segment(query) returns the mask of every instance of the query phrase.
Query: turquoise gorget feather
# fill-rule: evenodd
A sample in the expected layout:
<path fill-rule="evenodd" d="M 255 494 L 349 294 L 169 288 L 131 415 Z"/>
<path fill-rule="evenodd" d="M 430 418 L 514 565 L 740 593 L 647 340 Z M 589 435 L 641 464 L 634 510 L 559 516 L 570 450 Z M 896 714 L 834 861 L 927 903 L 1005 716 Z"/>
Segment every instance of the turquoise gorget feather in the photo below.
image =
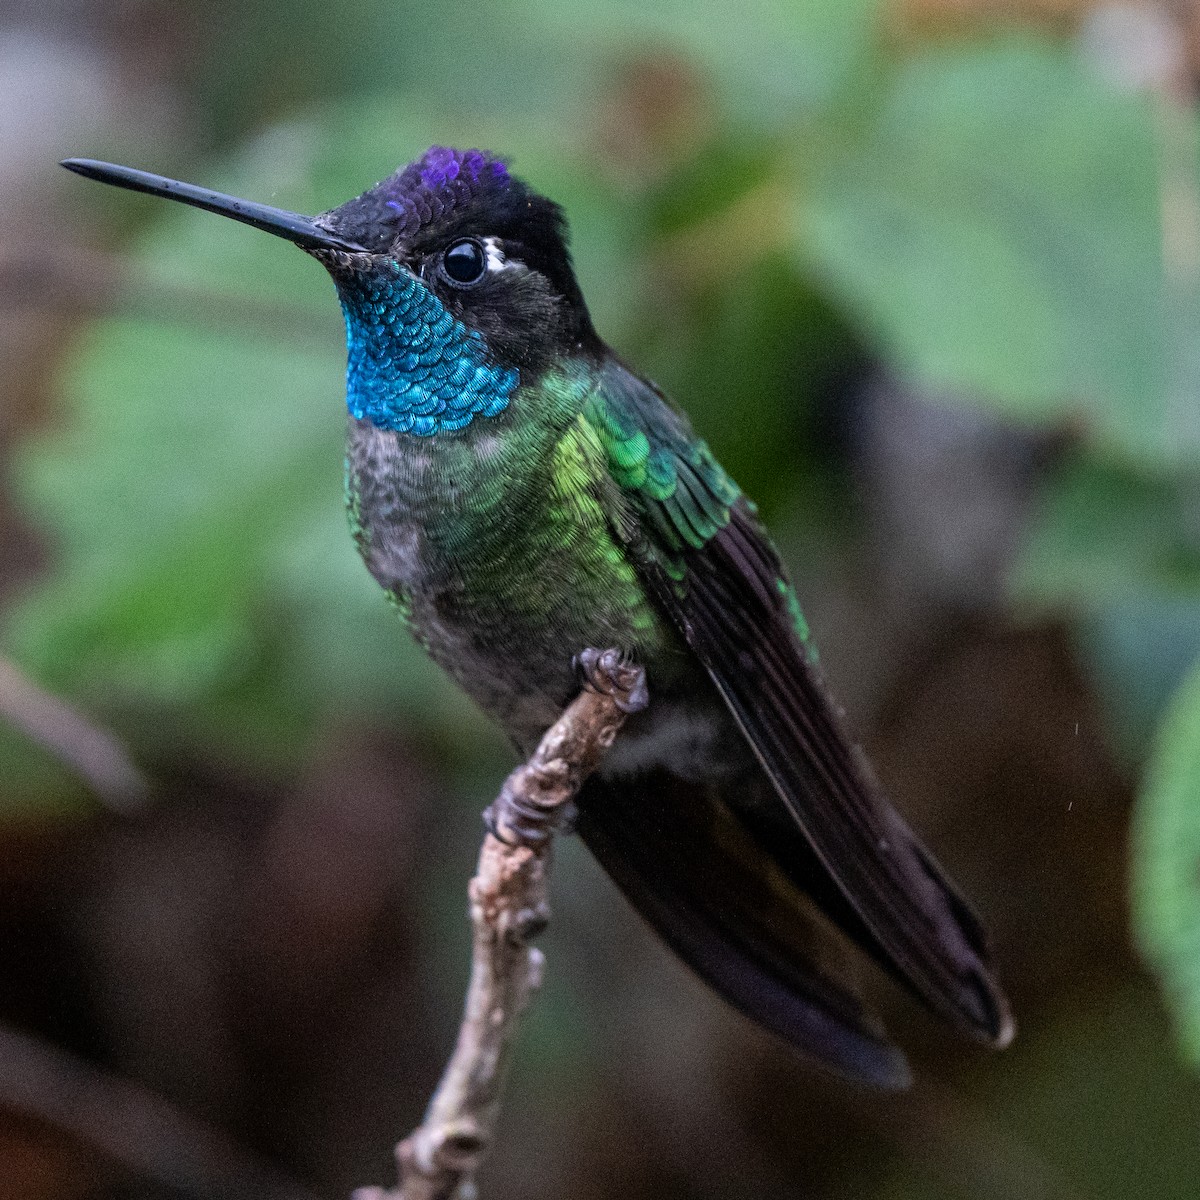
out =
<path fill-rule="evenodd" d="M 369 419 L 376 427 L 423 437 L 465 428 L 476 416 L 493 417 L 504 410 L 519 383 L 519 372 L 491 361 L 483 337 L 456 319 L 420 280 L 395 263 L 395 273 L 354 276 L 338 282 L 348 339 L 347 404 L 353 417 Z"/>

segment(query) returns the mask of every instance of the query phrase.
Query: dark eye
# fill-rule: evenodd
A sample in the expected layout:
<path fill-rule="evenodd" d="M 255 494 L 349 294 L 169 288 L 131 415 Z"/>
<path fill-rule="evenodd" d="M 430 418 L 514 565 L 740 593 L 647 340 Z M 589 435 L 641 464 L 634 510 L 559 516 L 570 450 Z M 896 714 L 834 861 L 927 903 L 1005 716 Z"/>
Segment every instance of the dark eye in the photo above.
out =
<path fill-rule="evenodd" d="M 486 270 L 486 261 L 484 251 L 481 245 L 473 239 L 464 239 L 452 243 L 444 252 L 442 262 L 443 271 L 450 280 L 458 285 L 465 286 L 479 282 Z"/>

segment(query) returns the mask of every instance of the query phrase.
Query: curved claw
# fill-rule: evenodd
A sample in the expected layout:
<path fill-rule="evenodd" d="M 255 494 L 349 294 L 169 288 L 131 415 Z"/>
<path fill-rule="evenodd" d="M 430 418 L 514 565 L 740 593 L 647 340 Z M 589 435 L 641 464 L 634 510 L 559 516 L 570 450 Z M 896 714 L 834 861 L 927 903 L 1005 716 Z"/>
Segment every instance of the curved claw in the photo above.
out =
<path fill-rule="evenodd" d="M 587 648 L 578 653 L 572 661 L 582 687 L 588 690 L 610 696 L 619 709 L 628 714 L 640 712 L 647 707 L 649 700 L 644 668 L 613 648 L 602 650 Z"/>
<path fill-rule="evenodd" d="M 521 800 L 506 783 L 497 797 L 482 813 L 482 820 L 487 831 L 507 846 L 541 850 L 556 834 L 573 834 L 577 815 L 576 805 L 571 802 L 548 809 L 538 807 Z"/>
<path fill-rule="evenodd" d="M 499 803 L 495 801 L 483 810 L 481 814 L 482 823 L 489 834 L 505 845 L 513 848 L 524 844 L 519 833 L 511 837 L 506 835 L 504 829 L 511 829 L 511 823 L 507 819 L 502 823 L 497 811 Z"/>

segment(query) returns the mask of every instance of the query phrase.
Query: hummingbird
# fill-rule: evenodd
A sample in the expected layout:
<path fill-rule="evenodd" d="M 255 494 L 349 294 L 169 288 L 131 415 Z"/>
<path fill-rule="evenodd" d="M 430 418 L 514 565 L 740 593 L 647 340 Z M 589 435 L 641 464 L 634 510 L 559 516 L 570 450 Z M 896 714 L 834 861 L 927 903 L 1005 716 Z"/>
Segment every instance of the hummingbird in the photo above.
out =
<path fill-rule="evenodd" d="M 489 152 L 436 147 L 355 198 L 312 218 L 129 168 L 81 158 L 62 163 L 83 176 L 207 209 L 293 242 L 326 268 L 338 293 L 347 334 L 346 504 L 356 548 L 413 636 L 527 756 L 579 689 L 578 655 L 588 647 L 614 647 L 644 669 L 651 703 L 631 718 L 577 800 L 576 831 L 630 902 L 676 954 L 733 1006 L 811 1058 L 845 1077 L 892 1089 L 910 1082 L 907 1060 L 861 997 L 847 950 L 852 943 L 956 1029 L 999 1048 L 1014 1030 L 983 926 L 947 875 L 889 802 L 827 685 L 796 592 L 756 511 L 679 408 L 600 339 L 575 276 L 562 209 L 512 174 L 505 159 Z"/>

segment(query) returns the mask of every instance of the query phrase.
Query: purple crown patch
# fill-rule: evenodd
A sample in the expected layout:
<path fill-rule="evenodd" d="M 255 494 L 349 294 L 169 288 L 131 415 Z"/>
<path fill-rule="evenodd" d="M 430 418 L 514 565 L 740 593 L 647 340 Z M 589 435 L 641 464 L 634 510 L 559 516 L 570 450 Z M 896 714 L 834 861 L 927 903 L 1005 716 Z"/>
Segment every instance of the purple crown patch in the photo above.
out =
<path fill-rule="evenodd" d="M 491 159 L 479 150 L 459 151 L 449 147 L 435 146 L 429 149 L 417 164 L 422 184 L 429 189 L 440 188 L 461 176 L 473 183 L 478 183 L 487 168 L 498 183 L 507 179 L 507 169 L 502 161 Z"/>
<path fill-rule="evenodd" d="M 445 146 L 433 146 L 416 160 L 334 212 L 334 225 L 346 236 L 362 245 L 385 249 L 397 237 L 411 235 L 425 227 L 452 220 L 455 213 L 481 202 L 488 206 L 490 215 L 500 224 L 523 213 L 530 194 L 525 185 L 509 174 L 506 163 L 496 155 L 477 149 L 460 150 Z"/>
<path fill-rule="evenodd" d="M 385 201 L 386 206 L 402 216 L 401 227 L 429 219 L 430 213 L 441 213 L 469 199 L 482 187 L 506 189 L 511 182 L 505 162 L 477 149 L 459 150 L 443 146 L 433 146 L 419 159 L 412 163 L 390 181 L 385 181 L 391 194 Z"/>

